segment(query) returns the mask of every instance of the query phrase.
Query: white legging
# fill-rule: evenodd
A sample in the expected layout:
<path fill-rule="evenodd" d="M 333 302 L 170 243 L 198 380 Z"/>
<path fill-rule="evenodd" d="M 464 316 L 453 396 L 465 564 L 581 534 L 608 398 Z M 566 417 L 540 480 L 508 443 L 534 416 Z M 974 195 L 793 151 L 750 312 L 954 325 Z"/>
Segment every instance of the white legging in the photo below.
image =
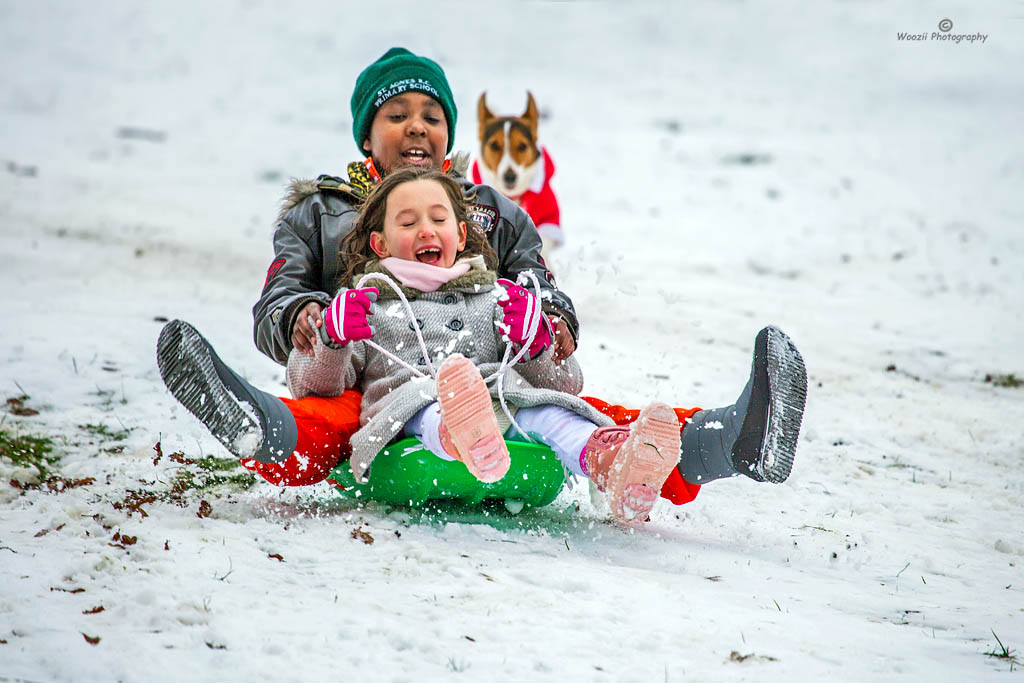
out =
<path fill-rule="evenodd" d="M 520 408 L 516 414 L 516 420 L 523 430 L 550 447 L 569 471 L 579 476 L 585 476 L 580 463 L 581 455 L 588 439 L 597 427 L 597 425 L 569 410 L 556 405 L 542 405 L 534 407 Z M 447 460 L 455 460 L 443 449 L 438 432 L 441 422 L 441 416 L 439 404 L 434 402 L 416 413 L 404 426 L 404 434 L 418 438 L 435 456 Z M 504 436 L 511 437 L 515 432 L 515 428 L 511 426 Z"/>

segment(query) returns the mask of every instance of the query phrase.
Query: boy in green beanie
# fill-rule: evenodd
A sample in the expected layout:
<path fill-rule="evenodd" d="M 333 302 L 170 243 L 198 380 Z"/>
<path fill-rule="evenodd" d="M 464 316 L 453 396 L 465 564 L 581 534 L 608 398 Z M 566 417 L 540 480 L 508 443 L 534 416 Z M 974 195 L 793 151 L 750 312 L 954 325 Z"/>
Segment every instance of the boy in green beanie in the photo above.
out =
<path fill-rule="evenodd" d="M 466 161 L 445 159 L 452 148 L 458 110 L 443 70 L 436 62 L 395 46 L 363 70 L 357 78 L 350 103 L 353 121 L 353 139 L 367 158 L 348 164 L 346 178 L 321 175 L 315 180 L 293 182 L 275 228 L 274 241 L 275 254 L 261 296 L 253 309 L 255 341 L 259 350 L 283 365 L 292 350 L 312 354 L 318 327 L 322 326 L 321 312 L 338 290 L 344 270 L 339 255 L 340 240 L 349 232 L 363 199 L 381 177 L 406 164 L 428 166 L 464 175 Z M 577 320 L 571 300 L 555 286 L 555 281 L 540 256 L 541 240 L 528 214 L 493 188 L 463 180 L 471 214 L 499 256 L 498 276 L 513 280 L 523 271 L 533 271 L 543 288 L 543 308 L 552 327 L 556 355 L 566 359 L 574 351 Z M 246 460 L 242 462 L 276 485 L 312 484 L 326 477 L 342 453 L 332 453 L 328 461 L 309 454 L 276 464 Z M 351 391 L 332 401 L 331 410 L 310 410 L 304 421 L 322 419 L 322 433 L 340 434 L 344 443 L 359 426 L 359 392 Z"/>
<path fill-rule="evenodd" d="M 444 72 L 436 62 L 424 57 L 416 56 L 404 48 L 396 47 L 391 49 L 375 62 L 364 69 L 357 79 L 350 103 L 353 119 L 353 135 L 358 147 L 368 152 L 364 145 L 370 136 L 370 130 L 376 114 L 383 104 L 393 97 L 409 93 L 421 92 L 440 105 L 445 117 L 447 133 L 447 144 L 444 153 L 450 153 L 453 147 L 457 113 L 453 97 Z"/>
<path fill-rule="evenodd" d="M 320 312 L 339 285 L 338 245 L 349 229 L 361 200 L 382 176 L 401 166 L 414 165 L 450 170 L 453 162 L 445 157 L 453 149 L 457 110 L 446 76 L 437 62 L 395 46 L 359 73 L 350 101 L 354 140 L 368 158 L 348 165 L 348 179 L 322 175 L 316 180 L 293 183 L 274 236 L 275 254 L 261 297 L 254 308 L 255 338 L 260 351 L 284 364 L 292 347 L 309 354 L 322 321 Z M 470 207 L 497 253 L 505 256 L 499 267 L 501 277 L 513 279 L 524 270 L 534 271 L 547 291 L 543 304 L 555 333 L 556 357 L 567 358 L 575 349 L 577 321 L 572 301 L 558 289 L 540 254 L 540 241 L 535 226 L 521 209 L 492 188 L 465 181 L 468 196 L 476 197 Z M 466 168 L 454 168 L 462 176 Z"/>

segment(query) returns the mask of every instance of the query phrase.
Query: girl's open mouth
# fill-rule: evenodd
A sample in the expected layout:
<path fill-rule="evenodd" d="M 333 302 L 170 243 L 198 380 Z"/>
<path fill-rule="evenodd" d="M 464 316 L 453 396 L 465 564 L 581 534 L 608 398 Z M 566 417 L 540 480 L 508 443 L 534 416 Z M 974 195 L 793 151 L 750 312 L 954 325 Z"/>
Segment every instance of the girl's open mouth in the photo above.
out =
<path fill-rule="evenodd" d="M 432 265 L 437 265 L 441 258 L 441 252 L 440 248 L 434 247 L 428 247 L 416 252 L 415 256 L 418 261 Z"/>

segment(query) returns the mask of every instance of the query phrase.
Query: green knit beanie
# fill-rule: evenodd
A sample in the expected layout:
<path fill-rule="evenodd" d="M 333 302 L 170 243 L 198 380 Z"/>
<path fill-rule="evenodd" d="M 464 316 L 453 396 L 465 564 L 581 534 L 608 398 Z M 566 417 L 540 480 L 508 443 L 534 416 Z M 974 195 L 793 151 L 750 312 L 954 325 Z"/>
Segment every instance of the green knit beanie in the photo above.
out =
<path fill-rule="evenodd" d="M 448 131 L 448 144 L 446 153 L 452 151 L 457 115 L 457 111 L 451 91 L 443 71 L 437 63 L 427 58 L 418 56 L 403 48 L 394 47 L 361 72 L 356 81 L 350 104 L 353 118 L 353 133 L 358 149 L 362 150 L 362 144 L 368 137 L 374 117 L 378 109 L 391 97 L 410 91 L 419 91 L 433 98 L 440 104 L 445 115 Z"/>

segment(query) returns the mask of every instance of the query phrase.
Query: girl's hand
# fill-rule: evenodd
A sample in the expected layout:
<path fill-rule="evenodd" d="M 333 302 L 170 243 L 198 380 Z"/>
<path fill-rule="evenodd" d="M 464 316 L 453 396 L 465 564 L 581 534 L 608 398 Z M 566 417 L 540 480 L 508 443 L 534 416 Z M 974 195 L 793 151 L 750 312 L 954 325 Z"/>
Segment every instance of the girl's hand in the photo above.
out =
<path fill-rule="evenodd" d="M 367 339 L 373 336 L 374 331 L 366 318 L 373 313 L 369 310 L 378 297 L 378 290 L 372 287 L 359 289 L 345 290 L 339 293 L 324 311 L 324 324 L 326 333 L 332 341 L 343 346 L 349 342 Z"/>
<path fill-rule="evenodd" d="M 506 279 L 500 279 L 496 282 L 506 289 L 507 298 L 498 302 L 504 312 L 503 323 L 507 328 L 507 336 L 514 344 L 521 345 L 526 342 L 533 317 L 538 315 L 541 319 L 528 354 L 529 359 L 535 358 L 551 344 L 551 336 L 540 309 L 539 303 L 534 295 L 526 289 Z"/>

